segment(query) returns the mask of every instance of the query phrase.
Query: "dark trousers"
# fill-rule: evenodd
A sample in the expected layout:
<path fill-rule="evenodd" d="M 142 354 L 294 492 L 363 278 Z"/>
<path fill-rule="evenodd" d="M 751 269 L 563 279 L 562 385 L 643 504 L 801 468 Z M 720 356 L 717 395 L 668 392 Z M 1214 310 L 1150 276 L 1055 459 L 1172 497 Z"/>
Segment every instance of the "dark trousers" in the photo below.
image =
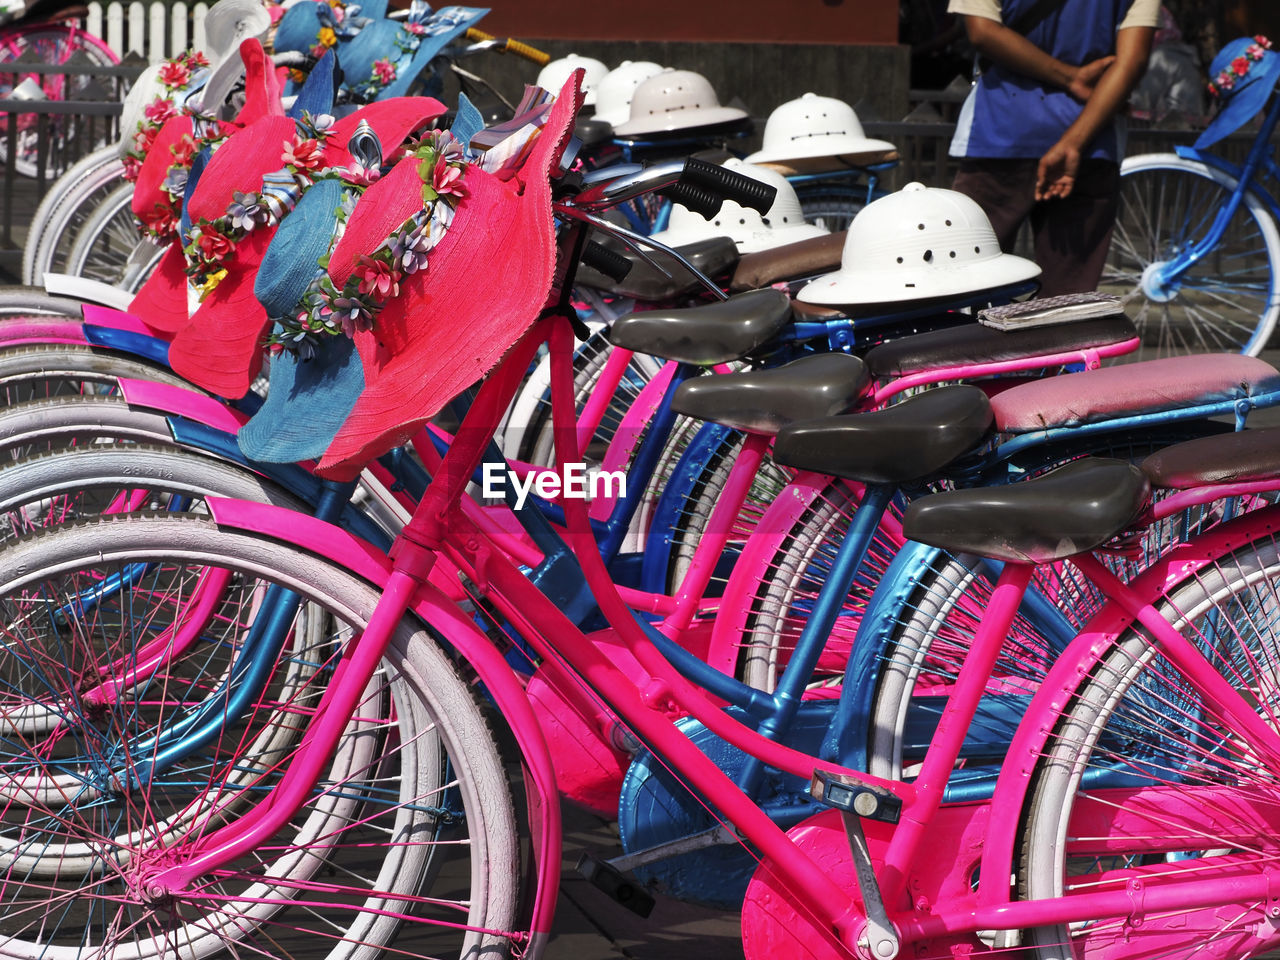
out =
<path fill-rule="evenodd" d="M 1038 202 L 1033 199 L 1038 159 L 975 158 L 963 160 L 952 188 L 974 199 L 988 216 L 1003 251 L 1011 253 L 1022 221 L 1029 219 L 1034 241 L 1034 259 L 1042 269 L 1040 297 L 1096 290 L 1105 264 L 1119 202 L 1119 166 L 1114 162 L 1097 159 L 1084 160 L 1069 197 Z"/>

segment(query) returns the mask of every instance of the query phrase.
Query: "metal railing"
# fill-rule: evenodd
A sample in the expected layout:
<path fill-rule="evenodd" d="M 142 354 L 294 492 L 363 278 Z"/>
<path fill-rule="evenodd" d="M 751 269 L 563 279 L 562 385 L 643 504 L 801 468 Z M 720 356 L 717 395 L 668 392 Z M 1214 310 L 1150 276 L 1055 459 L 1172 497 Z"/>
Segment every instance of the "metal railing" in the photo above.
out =
<path fill-rule="evenodd" d="M 13 66 L 15 74 L 54 75 L 92 79 L 94 91 L 101 99 L 83 100 L 0 99 L 0 138 L 2 142 L 0 180 L 0 267 L 14 275 L 21 260 L 26 225 L 54 179 L 84 155 L 119 139 L 119 119 L 124 91 L 145 65 L 129 64 L 106 66 L 71 63 L 56 65 L 22 62 Z"/>

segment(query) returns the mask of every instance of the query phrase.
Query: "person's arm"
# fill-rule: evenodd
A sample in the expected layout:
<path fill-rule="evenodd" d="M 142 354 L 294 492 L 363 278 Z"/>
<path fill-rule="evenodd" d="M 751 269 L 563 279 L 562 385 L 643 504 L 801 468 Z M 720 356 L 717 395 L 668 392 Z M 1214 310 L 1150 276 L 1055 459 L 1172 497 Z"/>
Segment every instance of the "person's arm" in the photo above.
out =
<path fill-rule="evenodd" d="M 1066 90 L 1082 102 L 1088 100 L 1095 85 L 1111 64 L 1114 58 L 1106 57 L 1078 66 L 1067 64 L 1042 50 L 1021 34 L 997 21 L 982 16 L 966 15 L 964 21 L 970 42 L 984 57 L 1020 74 L 1033 78 L 1048 86 Z"/>
<path fill-rule="evenodd" d="M 1068 196 L 1072 190 L 1082 154 L 1093 139 L 1110 121 L 1126 101 L 1145 71 L 1155 32 L 1153 27 L 1133 27 L 1117 31 L 1115 60 L 1098 81 L 1095 89 L 1079 115 L 1054 146 L 1042 156 L 1038 167 L 1036 193 L 1036 200 Z"/>

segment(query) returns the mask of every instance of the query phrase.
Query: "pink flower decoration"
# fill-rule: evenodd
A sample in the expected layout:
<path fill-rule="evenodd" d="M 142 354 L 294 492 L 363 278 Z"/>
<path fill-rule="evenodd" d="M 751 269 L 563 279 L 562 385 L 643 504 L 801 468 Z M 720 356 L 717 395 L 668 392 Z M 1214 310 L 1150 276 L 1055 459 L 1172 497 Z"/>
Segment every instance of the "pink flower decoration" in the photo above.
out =
<path fill-rule="evenodd" d="M 358 293 L 365 295 L 371 294 L 382 301 L 398 295 L 399 291 L 398 285 L 402 275 L 386 263 L 364 256 L 358 263 L 353 272 L 358 280 Z"/>
<path fill-rule="evenodd" d="M 1234 86 L 1234 82 L 1235 78 L 1232 74 L 1226 73 L 1220 78 L 1220 86 L 1224 89 L 1232 89 Z"/>
<path fill-rule="evenodd" d="M 136 181 L 140 173 L 142 162 L 139 158 L 131 155 L 126 155 L 123 159 L 124 175 L 125 179 L 131 182 Z"/>
<path fill-rule="evenodd" d="M 357 186 L 369 186 L 380 179 L 381 171 L 377 168 L 367 168 L 354 160 L 341 175 L 343 180 Z"/>
<path fill-rule="evenodd" d="M 1264 49 L 1269 50 L 1272 48 L 1271 42 L 1265 35 L 1255 35 L 1253 39 L 1260 46 Z"/>
<path fill-rule="evenodd" d="M 158 125 L 162 124 L 167 120 L 176 115 L 177 111 L 172 102 L 162 97 L 158 97 L 144 108 L 144 114 L 147 119 Z"/>
<path fill-rule="evenodd" d="M 186 64 L 190 67 L 198 66 L 203 67 L 209 66 L 210 62 L 202 51 L 191 51 L 186 58 Z"/>
<path fill-rule="evenodd" d="M 432 172 L 432 186 L 436 193 L 442 196 L 448 195 L 463 196 L 462 171 L 459 167 L 446 163 L 437 163 Z"/>
<path fill-rule="evenodd" d="M 1251 60 L 1260 60 L 1265 52 L 1264 48 L 1255 43 L 1246 48 L 1245 55 Z"/>
<path fill-rule="evenodd" d="M 322 168 L 326 163 L 319 142 L 315 139 L 296 139 L 292 143 L 284 140 L 284 151 L 281 159 L 285 165 L 294 167 L 300 170 L 312 170 Z"/>
<path fill-rule="evenodd" d="M 184 64 L 177 62 L 166 62 L 161 68 L 158 74 L 159 80 L 168 87 L 183 87 L 190 81 L 190 68 Z"/>
<path fill-rule="evenodd" d="M 387 85 L 391 83 L 396 79 L 397 73 L 395 65 L 385 58 L 384 59 L 373 62 L 373 70 L 376 77 L 382 85 Z"/>
<path fill-rule="evenodd" d="M 1243 76 L 1249 69 L 1250 60 L 1244 56 L 1240 56 L 1231 61 L 1231 68 L 1236 75 Z"/>
<path fill-rule="evenodd" d="M 404 29 L 410 33 L 416 35 L 422 35 L 426 33 L 426 28 L 424 24 L 410 22 L 403 24 Z"/>
<path fill-rule="evenodd" d="M 183 135 L 178 142 L 170 147 L 174 159 L 171 166 L 189 166 L 198 150 L 198 144 L 191 135 Z"/>

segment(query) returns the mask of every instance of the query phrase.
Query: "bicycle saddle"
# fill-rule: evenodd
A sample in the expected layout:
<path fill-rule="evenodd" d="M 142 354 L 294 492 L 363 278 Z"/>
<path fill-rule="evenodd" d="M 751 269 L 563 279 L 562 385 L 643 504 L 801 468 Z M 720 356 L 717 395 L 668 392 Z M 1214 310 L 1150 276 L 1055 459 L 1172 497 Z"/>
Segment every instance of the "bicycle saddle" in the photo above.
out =
<path fill-rule="evenodd" d="M 1174 445 L 1149 456 L 1140 464 L 1153 487 L 1169 489 L 1184 489 L 1205 485 L 1268 480 L 1280 474 L 1280 427 L 1251 429 L 1199 438 Z"/>
<path fill-rule="evenodd" d="M 1025 358 L 1108 346 L 1122 343 L 1139 335 L 1127 316 L 1119 315 L 1073 323 L 1011 331 L 1002 331 L 977 323 L 969 323 L 955 327 L 913 335 L 876 346 L 866 353 L 865 359 L 872 377 L 876 379 L 899 377 L 920 370 L 967 365 L 1006 362 Z"/>
<path fill-rule="evenodd" d="M 844 231 L 743 255 L 731 279 L 729 290 L 733 292 L 762 288 L 777 282 L 830 272 L 839 269 L 846 235 Z"/>
<path fill-rule="evenodd" d="M 704 365 L 723 363 L 742 358 L 766 343 L 779 332 L 791 316 L 790 301 L 786 294 L 778 290 L 769 289 L 739 294 L 720 302 L 683 309 L 645 311 L 626 315 L 611 326 L 609 337 L 614 345 L 675 361 Z"/>
<path fill-rule="evenodd" d="M 906 511 L 902 531 L 910 539 L 957 552 L 966 552 L 996 559 L 1037 563 L 1050 562 L 1095 548 L 1127 528 L 1145 507 L 1151 490 L 1142 469 L 1124 461 L 1086 457 L 1062 466 L 1039 478 L 998 487 L 975 488 L 932 495 L 913 501 Z"/>
<path fill-rule="evenodd" d="M 774 460 L 781 464 L 869 483 L 908 483 L 929 477 L 972 450 L 987 435 L 992 423 L 991 405 L 983 391 L 973 385 L 954 385 L 929 390 L 884 410 L 793 423 L 779 430 L 774 449 Z"/>
<path fill-rule="evenodd" d="M 1047 378 L 1011 388 L 997 395 L 991 402 L 999 431 L 1018 433 L 1166 410 L 1219 402 L 1228 402 L 1280 389 L 1280 371 L 1258 358 L 1234 354 L 1214 354 L 1171 357 Z"/>
<path fill-rule="evenodd" d="M 682 383 L 675 392 L 671 406 L 677 412 L 745 431 L 772 434 L 788 423 L 825 417 L 845 412 L 852 406 L 869 382 L 865 364 L 855 356 L 839 353 L 806 356 L 780 367 L 758 371 L 695 378 Z"/>
<path fill-rule="evenodd" d="M 670 276 L 665 275 L 632 252 L 622 252 L 632 263 L 632 268 L 623 280 L 616 281 L 588 266 L 579 266 L 574 283 L 600 290 L 607 294 L 652 302 L 669 300 L 703 290 L 702 284 L 668 254 L 658 250 L 646 250 L 646 254 L 664 267 Z M 739 254 L 732 238 L 717 237 L 676 248 L 681 255 L 706 276 L 714 278 L 727 274 L 738 261 Z"/>

